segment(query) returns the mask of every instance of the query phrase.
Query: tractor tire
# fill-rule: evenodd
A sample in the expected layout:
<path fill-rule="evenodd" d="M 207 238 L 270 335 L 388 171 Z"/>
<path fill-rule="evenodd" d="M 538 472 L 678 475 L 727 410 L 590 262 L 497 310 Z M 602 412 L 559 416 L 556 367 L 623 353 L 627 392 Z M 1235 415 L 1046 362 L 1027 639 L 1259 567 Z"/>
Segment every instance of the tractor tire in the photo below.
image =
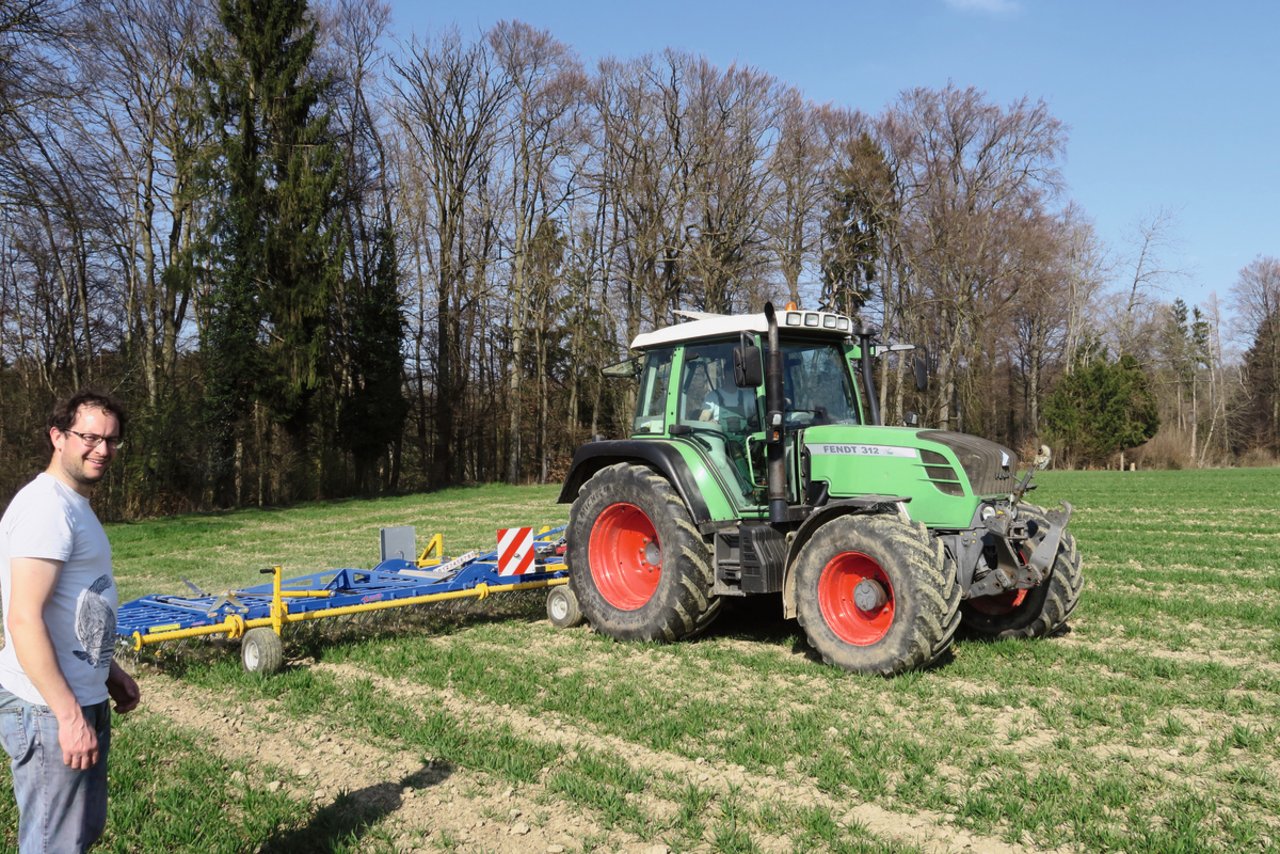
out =
<path fill-rule="evenodd" d="M 278 672 L 282 669 L 284 661 L 282 639 L 269 627 L 257 627 L 247 631 L 241 640 L 241 654 L 243 666 L 246 672 L 268 675 Z"/>
<path fill-rule="evenodd" d="M 646 467 L 620 462 L 600 470 L 583 485 L 571 508 L 567 537 L 567 562 L 570 569 L 570 587 L 586 620 L 596 632 L 616 639 L 670 642 L 691 637 L 705 630 L 720 612 L 720 599 L 711 595 L 714 577 L 711 550 L 693 523 L 680 496 L 667 480 Z"/>
<path fill-rule="evenodd" d="M 546 601 L 546 608 L 549 622 L 557 628 L 571 628 L 582 624 L 584 620 L 575 595 L 566 584 L 549 588 Z"/>
<path fill-rule="evenodd" d="M 1080 557 L 1074 536 L 1070 532 L 1064 531 L 1049 578 L 1034 588 L 965 600 L 961 609 L 964 631 L 972 636 L 990 639 L 1048 637 L 1060 631 L 1077 605 L 1084 583 Z M 1030 538 L 1025 547 L 1032 550 L 1043 537 L 1048 523 L 1044 509 L 1034 505 L 1022 504 L 1017 512 L 1027 520 Z"/>
<path fill-rule="evenodd" d="M 960 621 L 960 588 L 954 572 L 948 572 L 941 541 L 931 536 L 925 526 L 893 515 L 850 515 L 836 518 L 822 526 L 801 549 L 795 567 L 797 617 L 811 645 L 826 663 L 856 672 L 889 676 L 930 665 L 949 649 Z"/>

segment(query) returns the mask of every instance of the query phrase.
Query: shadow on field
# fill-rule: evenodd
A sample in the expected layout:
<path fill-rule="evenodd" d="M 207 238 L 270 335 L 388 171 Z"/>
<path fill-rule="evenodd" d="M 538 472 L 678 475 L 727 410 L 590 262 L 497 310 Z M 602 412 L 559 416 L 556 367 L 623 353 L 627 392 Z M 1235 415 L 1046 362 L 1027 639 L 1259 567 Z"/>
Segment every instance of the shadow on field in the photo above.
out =
<path fill-rule="evenodd" d="M 723 637 L 779 645 L 795 643 L 808 647 L 804 634 L 797 621 L 784 619 L 782 615 L 781 594 L 749 596 L 741 598 L 726 597 L 723 602 L 721 613 L 705 634 L 706 638 Z"/>
<path fill-rule="evenodd" d="M 818 664 L 823 664 L 822 657 L 810 646 L 804 630 L 796 619 L 785 619 L 782 615 L 781 594 L 750 596 L 743 598 L 726 598 L 720 615 L 702 637 L 708 639 L 723 637 L 764 645 L 789 646 L 791 654 L 803 657 Z M 955 659 L 953 646 L 922 670 L 929 671 L 944 668 Z"/>
<path fill-rule="evenodd" d="M 259 850 L 281 854 L 309 851 L 333 851 L 340 846 L 356 843 L 383 818 L 401 808 L 404 789 L 420 790 L 439 785 L 451 775 L 453 768 L 450 764 L 430 763 L 419 770 L 396 781 L 388 781 L 341 794 L 330 804 L 320 809 L 306 826 L 272 835 Z"/>

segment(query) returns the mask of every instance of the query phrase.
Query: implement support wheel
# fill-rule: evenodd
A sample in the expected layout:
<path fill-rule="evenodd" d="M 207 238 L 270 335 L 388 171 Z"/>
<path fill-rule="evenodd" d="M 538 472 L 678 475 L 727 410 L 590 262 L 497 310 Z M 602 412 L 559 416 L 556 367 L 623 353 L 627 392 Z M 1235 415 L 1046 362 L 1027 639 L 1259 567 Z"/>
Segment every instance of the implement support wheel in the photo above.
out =
<path fill-rule="evenodd" d="M 548 618 L 551 624 L 558 628 L 570 628 L 580 625 L 584 620 L 575 595 L 567 585 L 560 585 L 551 588 L 547 594 L 546 607 Z"/>
<path fill-rule="evenodd" d="M 246 632 L 241 641 L 241 653 L 243 666 L 246 672 L 268 674 L 276 673 L 282 669 L 284 660 L 282 639 L 269 627 L 257 627 Z"/>

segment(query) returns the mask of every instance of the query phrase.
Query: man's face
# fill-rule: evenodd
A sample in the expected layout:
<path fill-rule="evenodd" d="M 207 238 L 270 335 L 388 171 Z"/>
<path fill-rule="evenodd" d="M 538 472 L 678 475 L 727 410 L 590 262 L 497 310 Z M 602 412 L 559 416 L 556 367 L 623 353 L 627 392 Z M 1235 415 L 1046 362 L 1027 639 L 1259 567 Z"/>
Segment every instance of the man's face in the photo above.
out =
<path fill-rule="evenodd" d="M 103 477 L 116 451 L 116 445 L 120 438 L 120 427 L 116 416 L 98 408 L 81 407 L 78 411 L 74 422 L 66 432 L 53 428 L 50 435 L 55 448 L 55 462 L 69 481 L 82 491 L 95 484 Z M 96 444 L 90 447 L 96 438 Z"/>

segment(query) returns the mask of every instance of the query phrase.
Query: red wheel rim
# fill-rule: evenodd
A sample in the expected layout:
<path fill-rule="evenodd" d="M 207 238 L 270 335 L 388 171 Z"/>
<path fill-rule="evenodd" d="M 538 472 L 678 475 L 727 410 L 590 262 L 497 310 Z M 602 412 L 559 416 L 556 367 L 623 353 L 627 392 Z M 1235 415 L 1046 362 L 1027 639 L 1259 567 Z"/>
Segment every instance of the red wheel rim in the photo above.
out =
<path fill-rule="evenodd" d="M 1027 597 L 1028 589 L 1015 589 L 983 597 L 979 597 L 969 600 L 969 607 L 974 611 L 983 615 L 996 617 L 1008 615 L 1021 607 Z M 1026 563 L 1027 555 L 1025 549 L 1020 548 L 1018 552 L 1021 559 Z"/>
<path fill-rule="evenodd" d="M 1024 603 L 1028 591 L 1024 589 L 1017 589 L 998 594 L 971 599 L 968 606 L 976 612 L 990 616 L 1003 616 L 1015 611 Z"/>
<path fill-rule="evenodd" d="M 662 570 L 662 554 L 655 527 L 645 512 L 631 503 L 617 503 L 606 508 L 597 518 L 590 535 L 589 546 L 589 567 L 595 586 L 610 605 L 621 610 L 637 610 L 649 602 L 657 588 Z"/>
<path fill-rule="evenodd" d="M 818 585 L 818 603 L 827 626 L 844 642 L 859 646 L 867 646 L 878 642 L 886 635 L 894 619 L 895 601 L 892 584 L 878 562 L 866 555 L 858 552 L 846 552 L 833 557 L 821 572 Z M 868 610 L 860 609 L 855 600 L 855 589 L 865 581 L 877 583 L 884 592 L 885 602 Z"/>

